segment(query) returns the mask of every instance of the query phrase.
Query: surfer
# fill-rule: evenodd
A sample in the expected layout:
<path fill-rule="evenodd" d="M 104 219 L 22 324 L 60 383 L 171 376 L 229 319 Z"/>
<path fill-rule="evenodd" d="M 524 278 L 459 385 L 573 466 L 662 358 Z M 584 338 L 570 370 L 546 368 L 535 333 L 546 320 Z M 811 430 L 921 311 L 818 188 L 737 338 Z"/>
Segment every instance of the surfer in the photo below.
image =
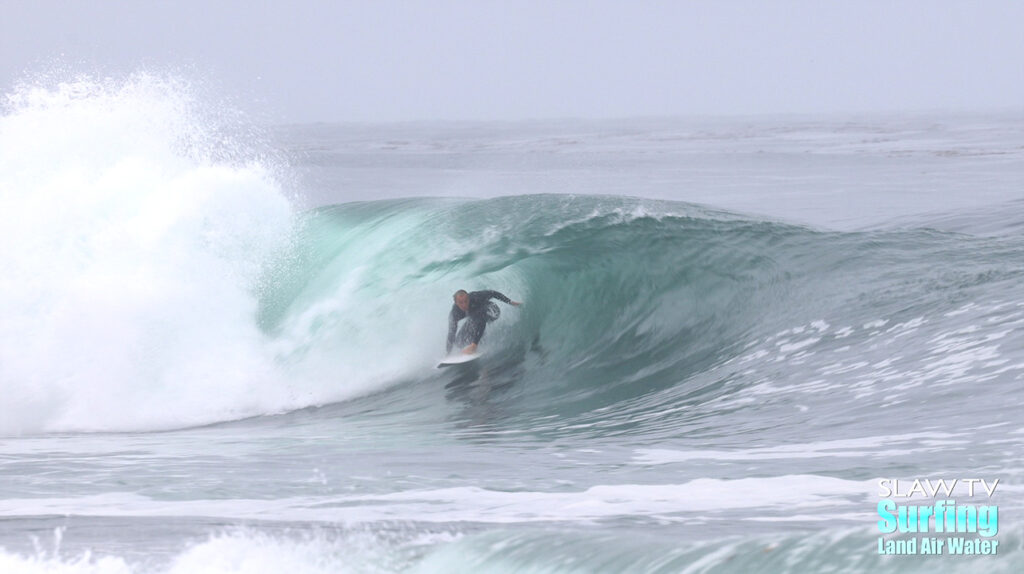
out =
<path fill-rule="evenodd" d="M 503 294 L 493 290 L 474 291 L 470 293 L 460 289 L 453 294 L 454 303 L 449 315 L 449 324 L 446 349 L 446 353 L 450 353 L 453 346 L 457 343 L 459 347 L 464 347 L 462 352 L 468 354 L 476 352 L 477 346 L 484 333 L 487 323 L 497 319 L 500 315 L 500 310 L 496 304 L 490 301 L 493 298 L 514 306 L 520 306 L 521 302 L 513 301 Z M 458 324 L 460 320 L 469 317 L 460 330 Z"/>

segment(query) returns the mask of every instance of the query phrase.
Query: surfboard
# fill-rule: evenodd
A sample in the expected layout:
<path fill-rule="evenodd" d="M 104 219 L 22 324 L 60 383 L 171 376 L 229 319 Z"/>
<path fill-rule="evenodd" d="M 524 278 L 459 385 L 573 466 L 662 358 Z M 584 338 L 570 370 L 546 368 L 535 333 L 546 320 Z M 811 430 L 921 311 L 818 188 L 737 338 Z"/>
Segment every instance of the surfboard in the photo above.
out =
<path fill-rule="evenodd" d="M 480 357 L 480 353 L 467 354 L 461 353 L 457 353 L 448 356 L 441 360 L 435 368 L 441 368 L 456 365 L 469 363 L 476 360 Z"/>

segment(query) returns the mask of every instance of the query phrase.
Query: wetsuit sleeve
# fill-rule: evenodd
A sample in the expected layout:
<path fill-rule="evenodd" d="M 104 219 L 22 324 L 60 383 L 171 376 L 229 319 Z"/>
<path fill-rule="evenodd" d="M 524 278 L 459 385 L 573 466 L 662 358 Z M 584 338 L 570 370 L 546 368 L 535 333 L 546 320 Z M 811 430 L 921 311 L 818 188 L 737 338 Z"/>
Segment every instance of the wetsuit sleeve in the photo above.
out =
<path fill-rule="evenodd" d="M 458 321 L 463 317 L 459 316 L 462 315 L 461 311 L 458 307 L 453 305 L 453 307 L 449 315 L 449 322 L 446 346 L 446 353 L 450 353 L 452 346 L 453 346 L 457 330 Z"/>
<path fill-rule="evenodd" d="M 508 297 L 501 293 L 497 291 L 491 290 L 481 292 L 486 295 L 487 299 L 495 298 L 507 304 L 511 303 L 511 301 Z"/>

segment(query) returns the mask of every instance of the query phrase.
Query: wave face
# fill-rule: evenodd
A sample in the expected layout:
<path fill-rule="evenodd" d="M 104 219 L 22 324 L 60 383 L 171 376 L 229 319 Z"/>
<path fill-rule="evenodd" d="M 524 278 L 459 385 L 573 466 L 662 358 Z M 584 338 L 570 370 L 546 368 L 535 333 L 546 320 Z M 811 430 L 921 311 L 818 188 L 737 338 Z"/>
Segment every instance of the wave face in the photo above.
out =
<path fill-rule="evenodd" d="M 857 389 L 857 403 L 867 410 L 881 407 L 893 396 L 932 381 L 936 393 L 962 376 L 989 376 L 1006 382 L 1022 368 L 991 365 L 993 336 L 1018 338 L 1004 330 L 1020 322 L 1018 262 L 1024 255 L 1016 238 L 974 238 L 928 230 L 833 233 L 715 212 L 688 204 L 617 197 L 544 195 L 474 201 L 424 199 L 346 204 L 322 208 L 306 217 L 292 251 L 264 278 L 259 321 L 267 336 L 284 343 L 280 357 L 304 370 L 388 364 L 394 380 L 423 379 L 443 345 L 446 315 L 454 289 L 497 289 L 527 304 L 506 311 L 485 336 L 487 383 L 512 391 L 495 399 L 525 426 L 538 430 L 537 417 L 556 415 L 562 423 L 576 416 L 579 430 L 629 432 L 630 421 L 645 420 L 666 432 L 693 421 L 684 416 L 669 423 L 664 414 L 692 409 L 707 415 L 707 404 L 720 405 L 719 423 L 757 394 L 773 393 L 762 409 L 793 392 L 787 399 L 820 402 L 825 385 L 844 396 Z M 962 352 L 956 373 L 945 368 L 951 348 Z M 897 357 L 888 356 L 894 345 L 910 345 Z M 970 325 L 983 319 L 987 326 L 980 331 Z"/>
<path fill-rule="evenodd" d="M 455 289 L 496 289 L 528 303 L 518 310 L 509 309 L 489 329 L 485 341 L 495 375 L 547 380 L 534 400 L 557 403 L 573 410 L 587 409 L 634 395 L 637 384 L 648 390 L 670 386 L 736 353 L 752 320 L 768 302 L 783 274 L 765 249 L 768 243 L 802 232 L 782 225 L 746 221 L 683 204 L 610 197 L 525 196 L 481 201 L 423 199 L 338 205 L 318 210 L 305 221 L 297 249 L 267 277 L 260 324 L 275 337 L 308 343 L 294 351 L 303 356 L 325 351 L 335 357 L 353 352 L 349 362 L 376 352 L 431 360 L 442 350 L 447 311 Z"/>

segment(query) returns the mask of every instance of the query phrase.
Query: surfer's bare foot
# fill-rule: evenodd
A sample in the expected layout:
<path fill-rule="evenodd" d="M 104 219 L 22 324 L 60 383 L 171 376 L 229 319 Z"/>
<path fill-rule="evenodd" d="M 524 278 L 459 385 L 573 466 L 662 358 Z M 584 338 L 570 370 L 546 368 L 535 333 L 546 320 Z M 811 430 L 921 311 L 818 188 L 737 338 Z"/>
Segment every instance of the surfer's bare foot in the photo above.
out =
<path fill-rule="evenodd" d="M 477 348 L 477 344 L 473 343 L 463 349 L 463 353 L 466 354 L 470 354 L 475 353 Z"/>

